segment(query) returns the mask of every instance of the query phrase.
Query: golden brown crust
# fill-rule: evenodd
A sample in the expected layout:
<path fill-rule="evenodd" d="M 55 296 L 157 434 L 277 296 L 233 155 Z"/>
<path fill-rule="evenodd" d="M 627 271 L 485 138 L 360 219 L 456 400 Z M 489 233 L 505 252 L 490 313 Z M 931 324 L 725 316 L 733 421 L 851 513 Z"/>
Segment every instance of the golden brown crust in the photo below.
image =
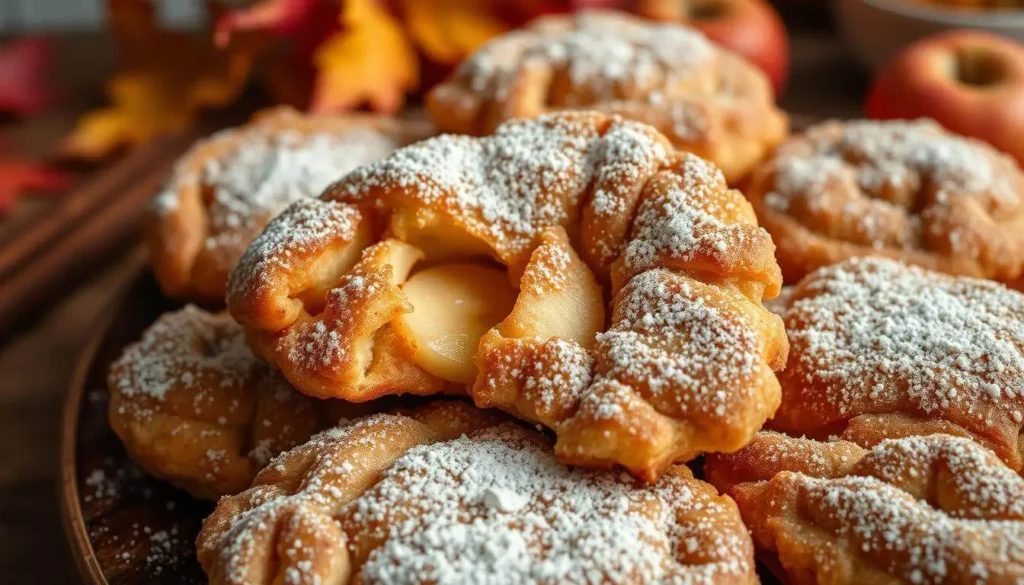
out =
<path fill-rule="evenodd" d="M 784 399 L 770 426 L 794 434 L 807 434 L 820 437 L 836 433 L 868 447 L 885 438 L 939 432 L 972 437 L 993 450 L 1014 470 L 1024 466 L 1019 440 L 1024 419 L 1024 296 L 993 282 L 946 275 L 878 258 L 853 259 L 818 271 L 804 279 L 794 290 L 785 318 L 791 349 L 787 366 L 779 376 Z"/>
<path fill-rule="evenodd" d="M 111 426 L 135 461 L 148 472 L 202 498 L 212 499 L 242 491 L 270 458 L 307 440 L 311 435 L 341 418 L 367 412 L 339 402 L 325 405 L 298 393 L 279 375 L 255 359 L 244 342 L 242 329 L 226 314 L 211 314 L 190 305 L 181 310 L 163 315 L 111 365 L 108 380 L 110 395 L 109 417 Z"/>
<path fill-rule="evenodd" d="M 976 140 L 950 134 L 931 121 L 884 121 L 824 122 L 789 140 L 755 170 L 745 191 L 764 226 L 776 240 L 778 261 L 788 282 L 794 282 L 818 268 L 857 256 L 884 256 L 948 273 L 1009 281 L 1024 273 L 1024 174 L 1011 158 Z"/>
<path fill-rule="evenodd" d="M 960 425 L 947 420 L 910 415 L 898 413 L 865 414 L 853 417 L 846 422 L 840 436 L 843 440 L 852 442 L 864 447 L 872 447 L 887 439 L 893 439 L 920 435 L 945 434 L 972 439 L 981 443 L 991 450 L 996 450 L 1000 445 L 987 440 L 985 436 L 976 434 Z M 1015 445 L 1011 442 L 1011 452 L 1015 450 Z M 1015 455 L 1013 461 L 1019 460 Z"/>
<path fill-rule="evenodd" d="M 741 193 L 729 188 L 714 166 L 699 158 L 691 156 L 675 156 L 646 183 L 634 216 L 628 239 L 612 268 L 612 290 L 617 291 L 632 278 L 643 271 L 661 268 L 690 275 L 702 281 L 735 288 L 750 299 L 774 298 L 781 290 L 780 270 L 774 256 L 774 245 L 769 234 L 758 226 L 756 215 Z"/>
<path fill-rule="evenodd" d="M 704 39 L 700 33 L 678 24 L 656 24 L 619 12 L 589 11 L 575 14 L 541 17 L 527 27 L 495 39 L 467 59 L 449 80 L 437 86 L 427 97 L 427 110 L 442 130 L 483 136 L 494 131 L 501 122 L 514 118 L 529 118 L 558 109 L 592 109 L 648 123 L 666 135 L 676 148 L 697 154 L 716 163 L 732 184 L 741 179 L 766 153 L 788 135 L 788 119 L 774 104 L 770 83 L 756 67 Z"/>
<path fill-rule="evenodd" d="M 867 451 L 847 442 L 824 443 L 767 433 L 759 435 L 750 446 L 733 455 L 718 456 L 708 461 L 708 478 L 726 478 L 723 485 L 738 504 L 760 553 L 772 557 L 788 581 L 796 584 L 839 585 L 862 583 L 915 583 L 974 584 L 1015 583 L 1024 577 L 1024 481 L 990 452 L 971 440 L 943 435 L 888 440 Z"/>
<path fill-rule="evenodd" d="M 588 225 L 579 226 L 581 254 L 600 277 L 606 275 L 628 237 L 628 224 L 637 195 L 651 175 L 667 162 L 670 154 L 666 140 L 653 128 L 592 112 L 567 112 L 537 119 L 509 122 L 490 136 L 480 138 L 446 135 L 404 149 L 335 183 L 323 198 L 371 209 L 387 217 L 391 235 L 427 250 L 427 255 L 462 258 L 486 255 L 508 267 L 512 280 L 518 283 L 542 230 L 562 225 L 575 237 L 575 226 L 591 207 Z M 436 240 L 446 236 L 458 243 L 458 248 L 435 252 Z M 609 234 L 611 241 L 603 241 L 602 234 Z"/>
<path fill-rule="evenodd" d="M 697 582 L 713 585 L 755 584 L 752 546 L 733 502 L 693 476 L 685 466 L 674 466 L 657 486 L 644 485 L 621 475 L 571 469 L 556 463 L 545 436 L 460 402 L 436 402 L 398 414 L 376 415 L 325 432 L 279 458 L 259 474 L 249 491 L 221 500 L 197 539 L 198 556 L 213 585 L 259 585 L 283 582 L 310 583 L 402 583 L 477 582 L 502 583 L 640 583 Z"/>
<path fill-rule="evenodd" d="M 778 407 L 781 393 L 772 368 L 781 367 L 788 346 L 778 318 L 740 293 L 662 269 L 655 269 L 636 276 L 615 297 L 611 328 L 598 337 L 592 383 L 581 393 L 578 410 L 555 428 L 558 435 L 557 452 L 565 462 L 594 466 L 624 465 L 634 473 L 653 481 L 670 462 L 690 460 L 703 452 L 733 451 L 746 444 Z"/>
<path fill-rule="evenodd" d="M 304 314 L 314 314 L 322 309 L 326 294 L 340 277 L 349 271 L 357 262 L 363 249 L 372 244 L 373 232 L 371 222 L 351 206 L 309 198 L 294 204 L 269 223 L 266 229 L 256 238 L 236 265 L 228 284 L 228 309 L 238 322 L 249 329 L 277 332 L 292 325 Z"/>
<path fill-rule="evenodd" d="M 352 208 L 332 202 L 310 201 L 289 208 L 269 226 L 240 264 L 237 273 L 253 275 L 243 285 L 248 294 L 230 296 L 228 305 L 238 319 L 249 326 L 248 338 L 256 353 L 279 370 L 308 395 L 362 402 L 388 394 L 435 394 L 441 392 L 445 383 L 414 365 L 410 349 L 391 329 L 391 320 L 412 309 L 399 286 L 422 255 L 418 249 L 390 237 L 363 249 L 359 221 L 346 218 L 360 216 Z M 337 223 L 329 219 L 336 216 L 334 206 L 346 212 Z"/>
<path fill-rule="evenodd" d="M 298 199 L 316 197 L 324 187 L 354 167 L 374 161 L 398 147 L 430 135 L 431 130 L 425 122 L 396 120 L 372 115 L 307 116 L 284 106 L 259 113 L 245 126 L 225 130 L 197 143 L 178 161 L 161 194 L 155 200 L 147 219 L 145 234 L 156 276 L 163 290 L 171 296 L 215 306 L 223 304 L 229 272 L 253 238 L 288 204 Z"/>
<path fill-rule="evenodd" d="M 674 461 L 691 458 L 703 451 L 732 451 L 742 446 L 778 406 L 779 388 L 773 372 L 784 364 L 788 346 L 781 320 L 761 307 L 761 299 L 778 294 L 781 278 L 769 235 L 757 227 L 755 214 L 738 191 L 730 190 L 717 168 L 693 155 L 673 152 L 652 127 L 593 112 L 570 112 L 506 124 L 492 137 L 442 136 L 405 148 L 340 180 L 318 201 L 304 202 L 283 213 L 249 248 L 232 277 L 228 307 L 246 328 L 258 354 L 274 364 L 304 393 L 357 400 L 398 392 L 425 394 L 456 387 L 424 374 L 402 350 L 390 354 L 418 375 L 385 378 L 370 386 L 360 376 L 368 364 L 374 334 L 388 331 L 391 320 L 413 309 L 400 286 L 421 251 L 424 265 L 489 257 L 505 266 L 519 294 L 513 311 L 475 346 L 476 381 L 469 388 L 479 405 L 495 406 L 557 431 L 559 456 L 576 464 L 604 467 L 619 463 L 651 480 Z M 362 244 L 356 233 L 369 223 L 381 225 L 391 245 L 416 251 L 396 280 L 367 258 L 347 270 L 339 270 Z M 610 329 L 605 332 L 605 295 L 614 301 Z"/>
<path fill-rule="evenodd" d="M 737 452 L 729 454 L 710 454 L 705 458 L 704 478 L 722 492 L 727 493 L 737 484 L 753 482 L 768 481 L 783 471 L 801 472 L 814 477 L 830 478 L 847 476 L 853 467 L 866 453 L 862 447 L 855 443 L 847 441 L 835 441 L 823 442 L 812 439 L 796 438 L 770 431 L 763 431 L 756 434 L 750 442 Z"/>
<path fill-rule="evenodd" d="M 593 351 L 597 333 L 605 328 L 604 294 L 592 273 L 571 247 L 564 229 L 558 227 L 545 230 L 541 235 L 541 242 L 533 252 L 520 281 L 521 291 L 512 312 L 481 339 L 476 356 L 478 374 L 471 393 L 477 406 L 500 408 L 523 419 L 538 422 L 552 428 L 574 414 L 580 397 L 592 381 Z"/>

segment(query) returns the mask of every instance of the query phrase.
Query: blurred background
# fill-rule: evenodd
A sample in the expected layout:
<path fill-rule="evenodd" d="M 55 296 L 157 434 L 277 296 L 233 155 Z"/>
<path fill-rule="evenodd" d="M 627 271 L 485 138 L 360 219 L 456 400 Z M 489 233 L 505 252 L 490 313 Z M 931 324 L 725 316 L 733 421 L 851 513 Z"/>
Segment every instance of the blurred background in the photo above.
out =
<path fill-rule="evenodd" d="M 0 5 L 0 33 L 7 35 L 30 31 L 59 31 L 99 29 L 103 27 L 106 19 L 106 10 L 103 0 L 4 0 Z M 174 26 L 186 27 L 198 25 L 202 20 L 204 11 L 200 2 L 193 0 L 177 0 L 170 2 L 162 2 L 159 9 L 162 21 Z"/>

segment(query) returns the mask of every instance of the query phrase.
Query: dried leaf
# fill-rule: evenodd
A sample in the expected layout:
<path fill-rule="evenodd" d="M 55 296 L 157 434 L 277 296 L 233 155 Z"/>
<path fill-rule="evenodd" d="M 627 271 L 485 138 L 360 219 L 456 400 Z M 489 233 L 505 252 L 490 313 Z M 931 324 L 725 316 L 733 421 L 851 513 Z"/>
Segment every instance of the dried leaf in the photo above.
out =
<path fill-rule="evenodd" d="M 326 12 L 332 16 L 337 13 L 337 8 L 322 0 L 262 0 L 246 7 L 228 11 L 216 22 L 214 37 L 218 46 L 225 47 L 229 44 L 231 37 L 235 32 L 257 30 L 284 37 L 304 38 L 312 25 L 316 24 Z"/>
<path fill-rule="evenodd" d="M 215 41 L 221 48 L 228 47 L 233 36 L 244 31 L 257 32 L 286 41 L 261 54 L 258 66 L 262 73 L 261 79 L 265 82 L 274 101 L 305 109 L 309 104 L 316 72 L 313 64 L 315 52 L 324 41 L 340 29 L 338 2 L 323 0 L 263 0 L 246 7 L 229 11 L 218 20 L 215 27 Z"/>
<path fill-rule="evenodd" d="M 45 165 L 31 161 L 15 159 L 0 158 L 0 216 L 8 215 L 15 210 L 19 199 L 28 192 L 38 195 L 41 191 L 52 192 L 63 188 L 68 184 L 70 177 Z"/>
<path fill-rule="evenodd" d="M 311 110 L 320 112 L 346 110 L 367 102 L 373 110 L 392 113 L 402 107 L 406 93 L 415 89 L 419 81 L 419 63 L 417 55 L 399 22 L 390 14 L 371 0 L 347 0 L 342 15 L 343 30 L 329 37 L 316 51 L 314 61 L 318 74 L 314 85 Z"/>
<path fill-rule="evenodd" d="M 482 0 L 405 0 L 405 18 L 410 35 L 427 57 L 439 63 L 456 64 L 488 40 L 505 32 L 511 27 L 493 11 L 493 3 Z"/>
<path fill-rule="evenodd" d="M 222 51 L 215 48 L 210 41 L 181 32 L 165 30 L 159 27 L 151 0 L 108 0 L 112 26 L 123 60 L 121 71 L 108 82 L 108 93 L 112 103 L 109 107 L 88 113 L 80 119 L 74 131 L 64 141 L 61 148 L 64 155 L 91 160 L 103 158 L 122 146 L 136 144 L 163 133 L 188 129 L 202 109 L 226 105 L 235 100 L 244 86 L 260 43 L 259 39 L 251 37 Z M 210 13 L 219 14 L 219 7 L 208 1 Z"/>
<path fill-rule="evenodd" d="M 52 60 L 52 47 L 46 40 L 35 38 L 25 38 L 11 42 L 0 50 L 0 111 L 23 115 L 36 114 L 52 102 L 54 93 L 49 84 L 48 77 Z"/>

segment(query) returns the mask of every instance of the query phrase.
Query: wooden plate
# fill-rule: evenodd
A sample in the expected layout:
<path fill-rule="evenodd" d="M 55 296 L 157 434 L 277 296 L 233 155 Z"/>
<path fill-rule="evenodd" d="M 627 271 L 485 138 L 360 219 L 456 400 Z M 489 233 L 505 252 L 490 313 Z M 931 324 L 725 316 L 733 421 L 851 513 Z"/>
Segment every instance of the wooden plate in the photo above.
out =
<path fill-rule="evenodd" d="M 142 332 L 160 314 L 178 306 L 162 297 L 140 254 L 136 271 L 138 275 L 126 289 L 117 293 L 98 319 L 95 336 L 79 358 L 66 400 L 62 424 L 60 475 L 62 515 L 71 550 L 84 581 L 90 585 L 176 584 L 181 585 L 207 583 L 195 557 L 194 541 L 203 520 L 213 507 L 146 475 L 129 459 L 120 442 L 110 429 L 106 414 L 108 399 L 105 382 L 107 367 L 125 345 L 140 338 Z"/>

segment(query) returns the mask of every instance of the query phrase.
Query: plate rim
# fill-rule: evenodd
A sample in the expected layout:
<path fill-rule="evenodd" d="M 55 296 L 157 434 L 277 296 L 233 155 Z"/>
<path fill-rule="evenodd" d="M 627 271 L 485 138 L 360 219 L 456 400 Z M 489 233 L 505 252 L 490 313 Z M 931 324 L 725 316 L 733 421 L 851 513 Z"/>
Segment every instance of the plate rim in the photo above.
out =
<path fill-rule="evenodd" d="M 80 413 L 88 377 L 99 351 L 109 334 L 120 306 L 129 293 L 146 274 L 148 263 L 140 248 L 132 252 L 126 277 L 106 300 L 92 322 L 91 337 L 76 358 L 62 407 L 57 480 L 60 484 L 58 497 L 64 536 L 79 575 L 89 585 L 109 585 L 97 558 L 83 517 L 78 482 L 78 470 L 77 457 Z"/>

